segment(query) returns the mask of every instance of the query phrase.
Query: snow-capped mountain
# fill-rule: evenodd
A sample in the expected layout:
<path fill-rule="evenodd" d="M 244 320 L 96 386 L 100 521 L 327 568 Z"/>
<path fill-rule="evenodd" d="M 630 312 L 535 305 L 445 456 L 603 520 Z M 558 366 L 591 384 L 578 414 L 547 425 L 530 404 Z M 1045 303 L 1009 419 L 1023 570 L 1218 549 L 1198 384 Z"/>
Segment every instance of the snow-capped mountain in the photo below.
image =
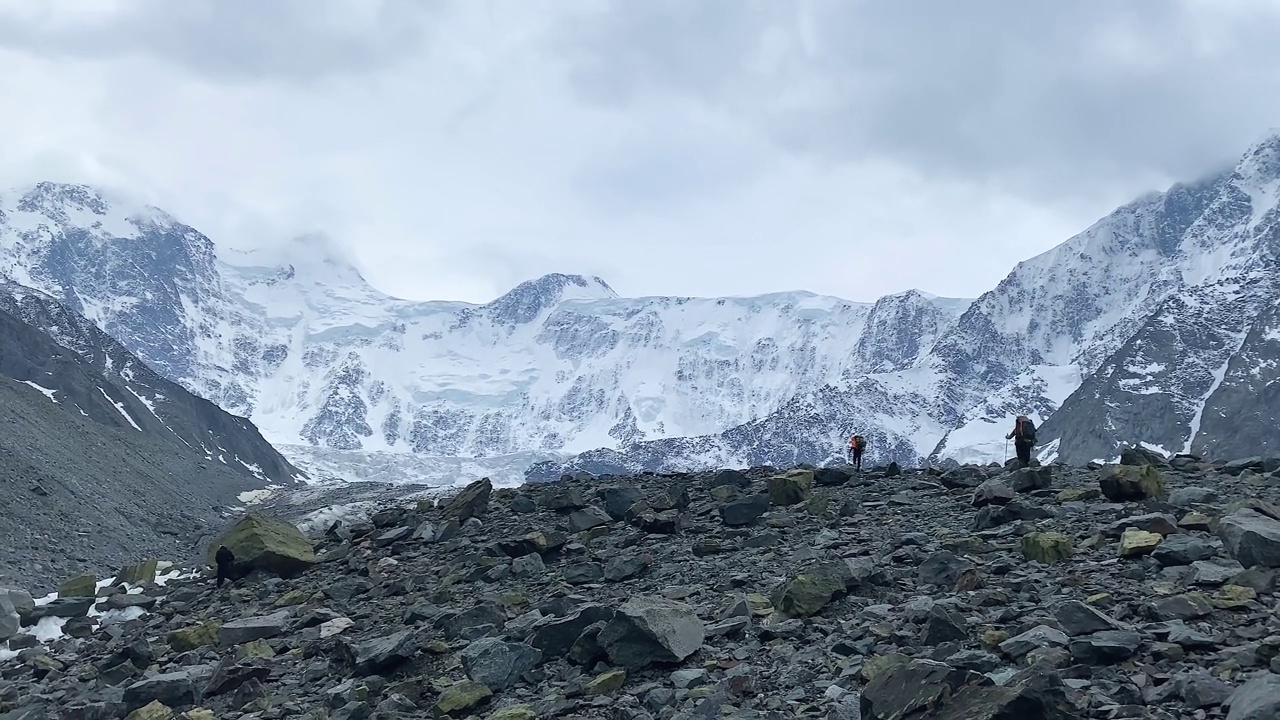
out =
<path fill-rule="evenodd" d="M 1040 424 L 1041 458 L 1078 462 L 1115 457 L 1121 444 L 1139 443 L 1168 452 L 1190 451 L 1228 458 L 1280 446 L 1276 377 L 1280 351 L 1276 315 L 1280 261 L 1280 132 L 1250 148 L 1232 170 L 1144 197 L 1121 208 L 1056 248 L 1018 264 L 996 288 L 977 299 L 916 363 L 900 371 L 873 374 L 796 397 L 769 416 L 708 436 L 657 441 L 587 452 L 564 465 L 546 462 L 532 469 L 529 477 L 541 480 L 572 469 L 607 472 L 701 466 L 701 457 L 740 463 L 824 462 L 837 458 L 849 428 L 868 429 L 872 460 L 988 462 L 1010 456 L 1005 436 L 1017 414 L 1026 413 Z"/>
<path fill-rule="evenodd" d="M 910 291 L 865 304 L 800 292 L 741 298 L 620 298 L 602 279 L 554 274 L 526 282 L 490 303 L 411 302 L 388 297 L 370 286 L 336 245 L 319 235 L 251 253 L 217 252 L 212 241 L 157 209 L 130 205 L 90 187 L 46 184 L 0 197 L 0 272 L 53 295 L 99 324 L 161 373 L 255 423 L 269 440 L 311 460 L 341 451 L 406 452 L 438 458 L 561 457 L 607 445 L 713 433 L 766 416 L 798 396 L 877 372 L 898 371 L 918 364 L 969 303 Z"/>
<path fill-rule="evenodd" d="M 134 206 L 87 187 L 46 184 L 0 197 L 0 272 L 52 294 L 94 320 L 163 374 L 257 424 L 271 441 L 318 464 L 368 453 L 411 453 L 450 468 L 489 458 L 548 459 L 529 475 L 538 478 L 567 469 L 662 469 L 833 460 L 851 431 L 870 437 L 869 461 L 1000 461 L 1007 453 L 1004 435 L 1016 414 L 1027 413 L 1040 422 L 1044 456 L 1077 461 L 1112 456 L 1120 442 L 1142 442 L 1172 450 L 1236 454 L 1249 435 L 1223 423 L 1222 413 L 1263 426 L 1274 341 L 1270 329 L 1277 256 L 1278 134 L 1256 145 L 1228 172 L 1137 199 L 1049 252 L 1019 263 L 998 286 L 974 301 L 943 299 L 912 291 L 862 304 L 800 292 L 744 298 L 621 298 L 601 279 L 554 274 L 523 283 L 491 303 L 413 302 L 388 297 L 369 285 L 335 243 L 319 235 L 247 254 L 218 251 L 208 238 L 157 209 Z"/>

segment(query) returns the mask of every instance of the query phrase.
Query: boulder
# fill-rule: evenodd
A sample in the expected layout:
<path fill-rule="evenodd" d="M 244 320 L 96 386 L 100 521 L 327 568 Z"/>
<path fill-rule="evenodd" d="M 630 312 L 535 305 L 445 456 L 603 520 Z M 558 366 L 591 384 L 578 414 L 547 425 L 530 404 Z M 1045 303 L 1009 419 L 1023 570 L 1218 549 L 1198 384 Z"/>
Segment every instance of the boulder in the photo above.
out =
<path fill-rule="evenodd" d="M 1141 446 L 1125 447 L 1120 454 L 1119 464 L 1127 466 L 1152 466 L 1158 468 L 1169 467 L 1169 463 L 1163 455 Z"/>
<path fill-rule="evenodd" d="M 768 490 L 771 503 L 777 506 L 786 506 L 798 504 L 806 500 L 810 497 L 814 483 L 814 471 L 801 469 L 770 477 L 768 481 Z"/>
<path fill-rule="evenodd" d="M 1017 493 L 1026 493 L 1038 490 L 1049 489 L 1052 485 L 1052 468 L 1048 466 L 1018 468 L 1001 479 L 1004 484 L 1011 488 Z"/>
<path fill-rule="evenodd" d="M 1122 629 L 1118 622 L 1095 609 L 1077 600 L 1067 600 L 1059 603 L 1052 608 L 1052 612 L 1062 630 L 1070 636 L 1075 637 L 1105 631 L 1118 630 Z"/>
<path fill-rule="evenodd" d="M 1187 534 L 1178 534 L 1166 538 L 1152 553 L 1152 557 L 1163 566 L 1185 566 L 1213 556 L 1215 551 L 1213 545 L 1201 538 Z"/>
<path fill-rule="evenodd" d="M 267 639 L 283 634 L 288 623 L 290 615 L 288 610 L 283 610 L 267 615 L 244 618 L 224 623 L 218 631 L 218 639 L 220 644 L 225 646 L 242 644 L 256 640 Z"/>
<path fill-rule="evenodd" d="M 147 559 L 135 565 L 131 565 L 121 568 L 112 582 L 112 586 L 117 586 L 121 584 L 127 584 L 135 586 L 151 585 L 155 583 L 157 573 L 158 561 L 154 559 Z"/>
<path fill-rule="evenodd" d="M 1099 477 L 1099 488 L 1105 497 L 1112 502 L 1125 502 L 1149 499 L 1163 499 L 1166 495 L 1163 479 L 1159 470 L 1150 465 L 1135 466 L 1129 465 L 1109 465 L 1104 467 Z"/>
<path fill-rule="evenodd" d="M 493 690 L 503 690 L 515 684 L 523 674 L 537 665 L 542 660 L 542 651 L 525 644 L 506 642 L 496 638 L 489 637 L 473 641 L 461 654 L 463 667 L 470 679 Z"/>
<path fill-rule="evenodd" d="M 627 669 L 641 668 L 656 663 L 673 663 L 682 661 L 700 648 L 705 640 L 705 626 L 692 607 L 682 603 L 657 597 L 635 596 L 621 605 L 611 621 L 600 631 L 597 641 L 612 663 Z"/>
<path fill-rule="evenodd" d="M 0 644 L 17 634 L 21 627 L 21 623 L 19 614 L 7 595 L 0 593 Z"/>
<path fill-rule="evenodd" d="M 215 565 L 214 556 L 219 545 L 226 545 L 233 553 L 237 561 L 251 566 L 256 570 L 275 574 L 284 577 L 293 577 L 310 568 L 316 561 L 313 545 L 297 527 L 283 520 L 250 514 L 239 521 L 217 542 L 211 545 L 207 559 L 210 566 Z"/>
<path fill-rule="evenodd" d="M 1247 507 L 1219 520 L 1218 535 L 1232 556 L 1245 568 L 1260 566 L 1266 568 L 1280 568 L 1280 522 Z"/>
<path fill-rule="evenodd" d="M 1206 488 L 1195 486 L 1175 488 L 1169 494 L 1168 503 L 1179 508 L 1188 508 L 1196 505 L 1217 503 L 1221 499 L 1216 491 Z"/>
<path fill-rule="evenodd" d="M 1071 539 L 1062 532 L 1054 532 L 1032 532 L 1023 536 L 1020 543 L 1022 554 L 1026 559 L 1047 564 L 1059 563 L 1070 559 L 1075 554 Z"/>
<path fill-rule="evenodd" d="M 749 525 L 765 514 L 770 506 L 770 495 L 756 494 L 743 499 L 727 503 L 719 508 L 720 515 L 723 523 L 730 526 L 738 526 Z"/>
<path fill-rule="evenodd" d="M 375 638 L 361 642 L 342 641 L 338 645 L 338 656 L 361 675 L 379 674 L 404 663 L 414 656 L 419 648 L 416 632 L 411 629 L 397 632 L 388 636 Z"/>
<path fill-rule="evenodd" d="M 924 560 L 919 567 L 917 573 L 919 582 L 949 588 L 953 588 L 964 573 L 974 570 L 975 566 L 973 562 L 958 556 L 947 550 L 942 550 L 934 553 Z"/>
<path fill-rule="evenodd" d="M 787 617 L 795 618 L 811 616 L 817 613 L 831 601 L 845 594 L 848 586 L 854 579 L 847 563 L 841 560 L 819 563 L 797 573 L 774 592 L 771 602 L 778 612 Z"/>
<path fill-rule="evenodd" d="M 176 652 L 187 652 L 206 645 L 214 645 L 218 641 L 219 631 L 221 624 L 217 621 L 209 621 L 204 623 L 176 629 L 169 632 L 166 639 L 167 644 Z"/>
<path fill-rule="evenodd" d="M 1280 674 L 1267 673 L 1251 679 L 1236 688 L 1225 704 L 1230 707 L 1225 720 L 1274 720 L 1280 717 Z"/>
<path fill-rule="evenodd" d="M 69 579 L 59 586 L 58 593 L 58 598 L 95 598 L 97 593 L 97 577 L 92 574 L 86 574 Z"/>
<path fill-rule="evenodd" d="M 435 710 L 440 716 L 456 714 L 460 711 L 467 711 L 486 703 L 493 695 L 492 690 L 483 684 L 469 680 L 465 680 L 447 687 L 441 692 L 435 704 Z"/>
<path fill-rule="evenodd" d="M 479 517 L 487 514 L 488 506 L 493 490 L 493 486 L 489 478 L 484 478 L 466 486 L 461 492 L 441 504 L 441 513 L 446 517 L 455 518 L 461 523 L 473 517 Z"/>
<path fill-rule="evenodd" d="M 6 599 L 15 612 L 21 616 L 26 616 L 31 614 L 36 608 L 35 602 L 30 593 L 25 590 L 4 586 L 0 586 L 0 598 Z"/>
<path fill-rule="evenodd" d="M 1120 537 L 1118 555 L 1122 558 L 1138 557 L 1152 553 L 1163 540 L 1163 536 L 1158 533 L 1150 532 L 1133 528 L 1127 528 Z"/>
<path fill-rule="evenodd" d="M 197 690 L 193 675 L 193 670 L 189 669 L 150 676 L 134 683 L 124 690 L 124 702 L 131 709 L 137 709 L 156 701 L 172 707 L 194 704 L 197 700 Z"/>

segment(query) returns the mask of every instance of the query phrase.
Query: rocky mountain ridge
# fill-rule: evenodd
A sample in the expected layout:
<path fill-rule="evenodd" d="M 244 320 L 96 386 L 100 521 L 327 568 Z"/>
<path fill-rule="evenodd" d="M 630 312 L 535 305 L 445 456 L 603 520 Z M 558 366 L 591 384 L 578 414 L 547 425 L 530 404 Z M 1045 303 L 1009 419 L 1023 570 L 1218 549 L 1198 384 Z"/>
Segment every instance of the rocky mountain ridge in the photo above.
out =
<path fill-rule="evenodd" d="M 305 475 L 269 444 L 250 421 L 230 414 L 159 375 L 99 327 L 42 292 L 0 280 L 0 310 L 3 314 L 6 346 L 0 364 L 0 374 L 40 390 L 52 403 L 74 408 L 94 421 L 112 427 L 132 427 L 138 432 L 178 442 L 206 458 L 266 482 L 292 484 Z"/>
<path fill-rule="evenodd" d="M 855 472 L 841 466 L 577 479 L 498 491 L 485 479 L 437 502 L 385 506 L 362 521 L 337 523 L 310 541 L 281 520 L 245 519 L 222 538 L 253 574 L 218 589 L 210 578 L 168 573 L 160 585 L 152 563 L 124 569 L 115 581 L 74 577 L 54 599 L 0 590 L 0 630 L 9 622 L 8 648 L 0 661 L 0 718 L 53 718 L 409 718 L 679 720 L 714 717 L 759 718 L 1020 720 L 1106 718 L 1266 720 L 1280 714 L 1280 506 L 1280 457 L 1259 457 L 1218 464 L 1183 455 L 1168 461 L 1139 447 L 1125 451 L 1119 465 Z M 41 643 L 32 632 L 39 625 L 58 638 Z"/>

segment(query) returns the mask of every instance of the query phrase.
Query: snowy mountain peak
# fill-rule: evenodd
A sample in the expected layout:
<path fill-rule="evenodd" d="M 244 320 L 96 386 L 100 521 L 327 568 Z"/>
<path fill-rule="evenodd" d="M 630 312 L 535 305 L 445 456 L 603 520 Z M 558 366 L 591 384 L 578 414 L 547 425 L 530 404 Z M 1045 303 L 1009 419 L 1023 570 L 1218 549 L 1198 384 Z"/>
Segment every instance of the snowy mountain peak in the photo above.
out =
<path fill-rule="evenodd" d="M 311 233 L 291 238 L 281 243 L 249 249 L 221 248 L 219 253 L 224 262 L 235 268 L 269 271 L 276 277 L 289 280 L 300 285 L 322 286 L 349 285 L 363 286 L 367 284 L 347 246 L 326 233 Z"/>
<path fill-rule="evenodd" d="M 485 306 L 485 310 L 495 319 L 517 325 L 526 324 L 536 319 L 544 312 L 565 301 L 574 300 L 600 300 L 618 298 L 617 294 L 602 278 L 554 273 L 521 283 L 505 294 Z"/>
<path fill-rule="evenodd" d="M 0 222 L 6 222 L 28 229 L 34 229 L 40 224 L 53 223 L 61 227 L 78 227 L 95 229 L 110 237 L 123 238 L 137 237 L 139 226 L 171 227 L 177 221 L 160 209 L 109 195 L 100 189 L 81 184 L 72 184 L 44 181 L 27 188 L 20 188 L 0 193 Z"/>

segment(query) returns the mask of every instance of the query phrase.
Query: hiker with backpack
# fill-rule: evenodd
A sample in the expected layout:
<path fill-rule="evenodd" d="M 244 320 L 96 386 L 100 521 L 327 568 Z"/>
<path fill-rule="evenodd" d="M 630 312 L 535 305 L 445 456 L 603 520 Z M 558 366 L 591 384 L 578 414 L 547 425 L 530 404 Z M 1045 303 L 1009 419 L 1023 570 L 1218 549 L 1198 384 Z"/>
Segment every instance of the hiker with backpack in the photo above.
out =
<path fill-rule="evenodd" d="M 865 438 L 861 435 L 855 434 L 850 438 L 849 445 L 849 452 L 850 464 L 854 466 L 858 471 L 862 471 L 862 457 L 866 444 Z"/>
<path fill-rule="evenodd" d="M 1017 457 L 1023 467 L 1029 466 L 1031 459 L 1030 454 L 1036 438 L 1036 429 L 1034 423 L 1025 415 L 1019 415 L 1016 419 L 1014 429 L 1005 438 L 1014 440 Z"/>

